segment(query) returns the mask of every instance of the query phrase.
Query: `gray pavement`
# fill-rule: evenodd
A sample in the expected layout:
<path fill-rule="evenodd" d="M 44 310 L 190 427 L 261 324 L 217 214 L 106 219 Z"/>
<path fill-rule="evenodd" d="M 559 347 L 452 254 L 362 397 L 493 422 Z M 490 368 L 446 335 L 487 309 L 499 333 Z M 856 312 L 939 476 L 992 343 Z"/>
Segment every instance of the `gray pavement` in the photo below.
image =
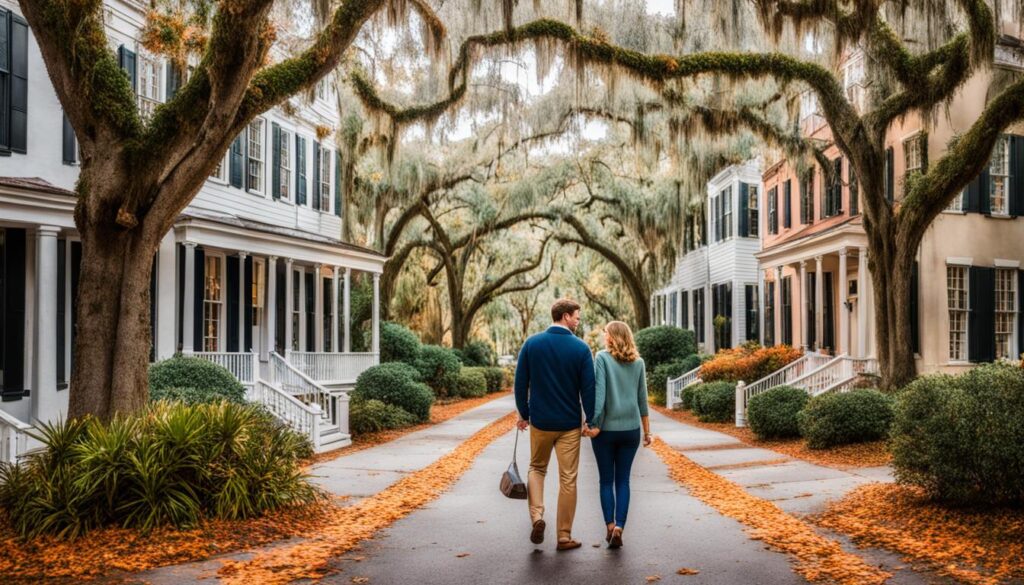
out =
<path fill-rule="evenodd" d="M 556 552 L 554 522 L 558 487 L 556 465 L 553 457 L 545 488 L 548 527 L 545 544 L 535 546 L 529 542 L 530 523 L 525 501 L 507 500 L 498 493 L 498 480 L 511 458 L 514 435 L 510 432 L 486 449 L 453 489 L 427 507 L 395 523 L 380 536 L 336 562 L 341 572 L 325 580 L 329 583 L 347 584 L 357 577 L 367 577 L 370 584 L 555 584 L 585 583 L 589 585 L 646 583 L 649 576 L 659 575 L 662 583 L 711 584 L 788 584 L 805 582 L 791 570 L 786 555 L 766 550 L 762 543 L 748 538 L 740 524 L 696 500 L 668 476 L 666 467 L 652 451 L 641 448 L 634 466 L 632 502 L 622 550 L 607 550 L 603 541 L 605 530 L 599 503 L 596 466 L 588 439 L 583 440 L 578 487 L 579 499 L 573 535 L 585 545 L 576 551 Z M 679 576 L 676 571 L 683 566 L 701 571 L 696 576 Z M 520 451 L 519 462 L 523 472 L 527 465 L 526 453 Z"/>

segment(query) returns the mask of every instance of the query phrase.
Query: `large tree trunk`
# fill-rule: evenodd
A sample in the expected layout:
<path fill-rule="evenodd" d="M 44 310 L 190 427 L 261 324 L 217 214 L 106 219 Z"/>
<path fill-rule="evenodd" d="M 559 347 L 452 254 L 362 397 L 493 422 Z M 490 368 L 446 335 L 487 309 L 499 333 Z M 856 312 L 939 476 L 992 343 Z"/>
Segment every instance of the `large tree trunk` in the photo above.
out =
<path fill-rule="evenodd" d="M 77 328 L 71 386 L 75 390 L 70 394 L 69 419 L 92 414 L 108 421 L 115 413 L 136 412 L 144 406 L 148 397 L 147 368 L 151 346 L 150 283 L 153 256 L 159 240 L 145 241 L 145 230 L 136 228 L 128 231 L 112 226 L 86 223 L 79 228 L 82 241 L 82 258 L 77 300 Z"/>

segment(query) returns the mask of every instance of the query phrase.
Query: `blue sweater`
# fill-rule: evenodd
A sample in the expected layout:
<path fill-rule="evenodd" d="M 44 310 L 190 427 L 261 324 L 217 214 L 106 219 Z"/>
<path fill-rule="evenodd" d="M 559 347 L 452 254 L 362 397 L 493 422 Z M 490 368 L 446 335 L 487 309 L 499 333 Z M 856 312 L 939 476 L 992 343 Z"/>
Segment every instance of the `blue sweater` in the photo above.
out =
<path fill-rule="evenodd" d="M 559 326 L 553 326 L 545 331 L 531 336 L 523 345 L 519 353 L 514 385 L 516 404 L 520 416 L 539 430 L 552 431 L 564 431 L 580 428 L 582 419 L 581 406 L 588 424 L 593 425 L 595 398 L 595 383 L 593 358 L 589 347 L 567 329 Z"/>

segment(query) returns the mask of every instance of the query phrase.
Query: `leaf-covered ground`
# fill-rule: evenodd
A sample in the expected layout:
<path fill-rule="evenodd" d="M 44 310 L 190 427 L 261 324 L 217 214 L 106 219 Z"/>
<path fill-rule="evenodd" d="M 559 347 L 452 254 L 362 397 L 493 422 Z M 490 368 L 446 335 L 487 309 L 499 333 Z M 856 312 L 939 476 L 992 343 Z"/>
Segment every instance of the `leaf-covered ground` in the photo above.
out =
<path fill-rule="evenodd" d="M 887 466 L 892 459 L 884 441 L 878 441 L 848 445 L 819 450 L 810 449 L 803 439 L 759 440 L 748 427 L 738 428 L 733 422 L 721 423 L 712 423 L 702 422 L 689 411 L 678 411 L 656 406 L 654 408 L 664 415 L 680 422 L 730 435 L 749 445 L 772 450 L 794 458 L 829 467 L 841 469 Z"/>
<path fill-rule="evenodd" d="M 751 538 L 763 541 L 770 548 L 786 553 L 791 557 L 794 570 L 809 581 L 816 583 L 833 583 L 841 585 L 867 585 L 883 583 L 892 575 L 870 564 L 859 556 L 844 551 L 839 543 L 820 534 L 808 523 L 785 512 L 772 503 L 749 494 L 740 486 L 702 467 L 669 446 L 660 439 L 656 439 L 652 447 L 668 467 L 671 477 L 688 489 L 690 493 L 722 514 L 735 519 L 743 524 Z"/>
<path fill-rule="evenodd" d="M 964 583 L 983 585 L 1024 582 L 1024 510 L 1004 509 L 950 508 L 927 500 L 921 491 L 913 487 L 890 484 L 870 484 L 858 488 L 841 500 L 831 504 L 825 512 L 812 519 L 819 525 L 849 535 L 858 546 L 883 548 L 902 554 L 907 561 L 922 565 Z"/>

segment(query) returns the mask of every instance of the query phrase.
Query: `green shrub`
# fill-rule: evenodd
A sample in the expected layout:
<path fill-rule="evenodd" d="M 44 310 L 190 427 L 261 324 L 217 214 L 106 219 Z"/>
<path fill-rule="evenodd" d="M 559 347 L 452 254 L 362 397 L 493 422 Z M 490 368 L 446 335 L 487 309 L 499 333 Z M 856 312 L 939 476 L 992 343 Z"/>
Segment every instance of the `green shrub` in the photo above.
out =
<path fill-rule="evenodd" d="M 432 345 L 423 345 L 415 361 L 415 365 L 422 379 L 434 392 L 438 398 L 444 398 L 456 395 L 458 390 L 458 375 L 461 368 L 461 363 L 454 351 L 443 347 Z"/>
<path fill-rule="evenodd" d="M 787 386 L 781 386 L 753 396 L 748 403 L 747 414 L 748 422 L 755 435 L 761 439 L 799 437 L 800 433 L 798 422 L 798 414 L 808 402 L 809 396 L 805 390 Z"/>
<path fill-rule="evenodd" d="M 349 428 L 352 433 L 358 435 L 406 427 L 418 423 L 416 417 L 400 407 L 374 399 L 355 399 L 350 402 L 349 421 Z"/>
<path fill-rule="evenodd" d="M 321 492 L 308 483 L 299 466 L 311 453 L 310 443 L 256 405 L 221 402 L 194 405 L 163 401 L 150 404 L 141 414 L 117 417 L 106 423 L 91 417 L 38 427 L 45 449 L 28 455 L 21 464 L 0 464 L 0 504 L 15 531 L 25 539 L 45 534 L 74 539 L 100 526 L 119 525 L 147 531 L 161 525 L 192 526 L 204 517 L 234 519 L 258 516 L 277 508 L 315 501 Z"/>
<path fill-rule="evenodd" d="M 458 396 L 462 398 L 473 398 L 485 396 L 487 392 L 487 380 L 483 368 L 471 367 L 463 367 L 459 373 L 458 390 Z"/>
<path fill-rule="evenodd" d="M 640 354 L 644 359 L 648 371 L 653 371 L 659 365 L 677 360 L 696 353 L 697 349 L 694 332 L 671 326 L 657 326 L 645 328 L 637 332 L 635 336 L 636 344 Z"/>
<path fill-rule="evenodd" d="M 680 402 L 677 407 L 684 410 L 692 410 L 694 407 L 694 398 L 695 392 L 702 384 L 692 384 L 683 388 L 680 395 Z"/>
<path fill-rule="evenodd" d="M 813 449 L 821 449 L 841 445 L 882 439 L 886 437 L 893 419 L 893 401 L 891 397 L 876 390 L 860 389 L 841 393 L 828 393 L 811 398 L 798 416 L 798 422 L 801 435 L 806 439 L 809 447 Z"/>
<path fill-rule="evenodd" d="M 429 387 L 420 382 L 418 371 L 407 363 L 391 362 L 370 367 L 358 376 L 352 395 L 353 400 L 376 400 L 399 407 L 414 416 L 418 422 L 426 422 L 429 418 L 430 408 L 434 401 L 434 396 Z"/>
<path fill-rule="evenodd" d="M 201 358 L 178 355 L 151 365 L 148 371 L 150 399 L 154 401 L 164 399 L 185 401 L 193 404 L 225 400 L 236 403 L 243 403 L 245 399 L 245 389 L 229 370 L 221 366 Z"/>
<path fill-rule="evenodd" d="M 383 322 L 380 327 L 380 362 L 401 362 L 413 364 L 420 350 L 421 344 L 416 334 L 409 329 L 399 324 L 391 322 Z"/>
<path fill-rule="evenodd" d="M 1021 505 L 1024 500 L 1024 371 L 1012 365 L 993 364 L 978 367 L 960 376 L 934 375 L 918 378 L 897 395 L 890 443 L 896 479 L 902 483 L 920 486 L 933 498 L 958 504 Z"/>
<path fill-rule="evenodd" d="M 487 392 L 490 393 L 499 392 L 505 389 L 506 383 L 506 372 L 504 368 L 498 367 L 487 367 L 482 369 L 487 381 Z"/>
<path fill-rule="evenodd" d="M 647 374 L 647 388 L 649 398 L 656 404 L 663 406 L 666 404 L 667 384 L 669 379 L 676 378 L 699 365 L 699 359 L 695 354 L 684 358 L 659 365 Z"/>
<path fill-rule="evenodd" d="M 691 398 L 693 411 L 702 422 L 728 422 L 735 419 L 735 384 L 730 382 L 718 381 L 692 385 Z"/>
<path fill-rule="evenodd" d="M 461 351 L 461 357 L 463 365 L 473 367 L 486 367 L 495 365 L 497 359 L 496 352 L 492 345 L 486 341 L 477 340 L 468 342 Z"/>

